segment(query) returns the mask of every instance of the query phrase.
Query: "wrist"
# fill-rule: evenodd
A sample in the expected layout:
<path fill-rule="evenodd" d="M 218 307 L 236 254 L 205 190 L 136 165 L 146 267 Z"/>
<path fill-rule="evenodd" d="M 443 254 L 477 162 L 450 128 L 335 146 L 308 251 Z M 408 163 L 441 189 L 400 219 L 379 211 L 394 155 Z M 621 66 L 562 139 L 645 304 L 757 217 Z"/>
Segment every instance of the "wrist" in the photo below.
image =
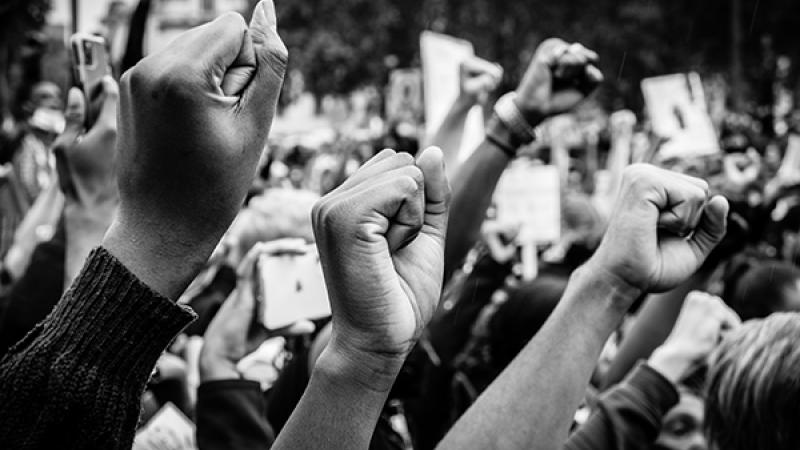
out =
<path fill-rule="evenodd" d="M 599 297 L 605 299 L 609 307 L 625 313 L 636 300 L 646 293 L 645 291 L 627 282 L 622 278 L 607 269 L 592 258 L 582 266 L 577 269 L 573 276 L 579 278 L 581 284 L 586 286 L 596 294 L 594 297 Z"/>
<path fill-rule="evenodd" d="M 668 345 L 662 345 L 654 351 L 648 360 L 648 365 L 674 384 L 678 384 L 691 366 L 691 360 L 687 358 L 685 352 L 682 352 Z"/>
<path fill-rule="evenodd" d="M 138 278 L 152 289 L 166 297 L 175 300 L 179 297 L 203 267 L 214 248 L 217 242 L 210 239 L 195 238 L 191 233 L 182 234 L 173 230 L 158 229 L 152 230 L 125 220 L 124 214 L 120 211 L 110 226 L 101 245 Z"/>
<path fill-rule="evenodd" d="M 367 391 L 383 394 L 387 394 L 391 388 L 405 360 L 405 355 L 383 354 L 359 350 L 332 336 L 330 342 L 318 359 L 313 371 L 317 375 L 335 384 L 356 386 Z"/>
<path fill-rule="evenodd" d="M 215 381 L 237 379 L 243 379 L 242 375 L 237 369 L 235 364 L 227 358 L 210 355 L 201 353 L 198 365 L 200 379 L 201 383 Z"/>
<path fill-rule="evenodd" d="M 541 111 L 541 109 L 536 107 L 524 104 L 520 99 L 518 94 L 513 100 L 520 113 L 531 127 L 535 127 L 539 125 L 548 118 L 548 115 Z"/>

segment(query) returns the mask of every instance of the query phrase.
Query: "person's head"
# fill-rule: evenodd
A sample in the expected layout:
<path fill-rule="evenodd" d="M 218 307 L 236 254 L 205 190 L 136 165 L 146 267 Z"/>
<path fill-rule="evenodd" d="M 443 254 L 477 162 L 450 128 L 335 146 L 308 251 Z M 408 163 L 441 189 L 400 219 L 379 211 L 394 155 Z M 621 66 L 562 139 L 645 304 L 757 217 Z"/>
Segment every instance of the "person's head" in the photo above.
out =
<path fill-rule="evenodd" d="M 787 450 L 800 448 L 800 429 L 796 426 L 800 416 L 800 322 L 800 313 L 777 313 L 765 319 L 749 321 L 726 337 L 710 357 L 706 389 L 705 426 L 710 449 L 718 450 Z"/>
<path fill-rule="evenodd" d="M 661 431 L 655 443 L 654 450 L 704 450 L 708 448 L 703 428 L 704 420 L 704 399 L 695 391 L 684 386 L 679 386 L 680 400 L 663 418 Z"/>
<path fill-rule="evenodd" d="M 740 317 L 744 320 L 763 318 L 775 312 L 792 311 L 800 311 L 800 269 L 790 263 L 782 261 L 765 261 L 757 263 L 738 278 L 730 281 L 730 287 L 725 294 L 726 300 Z"/>

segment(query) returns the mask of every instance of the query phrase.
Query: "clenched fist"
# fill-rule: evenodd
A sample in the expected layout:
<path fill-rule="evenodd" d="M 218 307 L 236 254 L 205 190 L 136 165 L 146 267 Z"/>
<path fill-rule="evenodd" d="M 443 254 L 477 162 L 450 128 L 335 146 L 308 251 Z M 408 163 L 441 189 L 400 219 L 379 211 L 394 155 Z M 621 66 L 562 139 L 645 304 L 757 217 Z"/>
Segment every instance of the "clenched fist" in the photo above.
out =
<path fill-rule="evenodd" d="M 333 312 L 333 330 L 329 349 L 344 352 L 356 360 L 373 357 L 401 360 L 407 355 L 436 309 L 442 288 L 444 242 L 450 192 L 440 150 L 432 147 L 425 150 L 416 161 L 408 154 L 385 150 L 369 161 L 342 185 L 318 202 L 313 211 L 314 230 Z"/>
<path fill-rule="evenodd" d="M 288 57 L 286 48 L 277 33 L 275 10 L 271 0 L 264 0 L 256 6 L 249 28 L 239 14 L 227 14 L 210 23 L 185 32 L 163 50 L 144 59 L 122 76 L 119 118 L 118 169 L 121 204 L 118 217 L 106 239 L 105 246 L 144 281 L 162 294 L 177 298 L 209 255 L 239 209 L 253 178 L 270 129 L 282 83 Z"/>
<path fill-rule="evenodd" d="M 569 44 L 558 38 L 552 38 L 546 40 L 538 47 L 521 83 L 516 90 L 516 102 L 519 109 L 526 117 L 529 123 L 534 124 L 550 116 L 564 113 L 575 107 L 589 95 L 603 81 L 603 75 L 597 67 L 598 55 L 578 43 Z"/>
<path fill-rule="evenodd" d="M 728 204 L 724 197 L 716 196 L 709 199 L 708 186 L 706 181 L 647 165 L 637 164 L 628 167 L 624 172 L 619 195 L 604 238 L 595 254 L 586 265 L 592 269 L 608 272 L 628 286 L 644 292 L 662 292 L 675 287 L 695 272 L 725 235 Z"/>

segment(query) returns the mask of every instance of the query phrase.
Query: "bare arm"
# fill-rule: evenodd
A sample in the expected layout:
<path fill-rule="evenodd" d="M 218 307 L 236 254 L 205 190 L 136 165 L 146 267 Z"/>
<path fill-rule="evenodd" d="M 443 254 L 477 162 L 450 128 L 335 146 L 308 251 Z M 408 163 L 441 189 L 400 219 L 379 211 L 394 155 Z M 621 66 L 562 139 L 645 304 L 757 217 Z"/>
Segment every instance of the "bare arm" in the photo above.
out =
<path fill-rule="evenodd" d="M 618 203 L 603 241 L 592 259 L 574 273 L 562 300 L 543 328 L 461 418 L 441 443 L 441 448 L 516 448 L 533 446 L 544 449 L 559 448 L 566 437 L 571 417 L 585 388 L 602 346 L 631 303 L 641 292 L 671 289 L 694 272 L 724 235 L 728 204 L 722 197 L 708 198 L 708 186 L 702 181 L 652 167 L 638 165 L 627 169 Z M 669 232 L 681 235 L 693 231 L 691 239 L 669 236 Z"/>

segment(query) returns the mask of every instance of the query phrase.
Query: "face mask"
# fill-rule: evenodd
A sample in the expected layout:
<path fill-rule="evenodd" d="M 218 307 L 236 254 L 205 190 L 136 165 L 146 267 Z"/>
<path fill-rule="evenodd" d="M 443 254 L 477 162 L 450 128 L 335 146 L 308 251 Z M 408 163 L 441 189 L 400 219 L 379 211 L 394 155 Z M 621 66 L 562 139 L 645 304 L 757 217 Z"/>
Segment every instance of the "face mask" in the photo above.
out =
<path fill-rule="evenodd" d="M 29 124 L 33 127 L 42 131 L 57 134 L 61 134 L 65 127 L 65 119 L 62 112 L 54 109 L 41 107 L 36 109 L 29 120 Z"/>

